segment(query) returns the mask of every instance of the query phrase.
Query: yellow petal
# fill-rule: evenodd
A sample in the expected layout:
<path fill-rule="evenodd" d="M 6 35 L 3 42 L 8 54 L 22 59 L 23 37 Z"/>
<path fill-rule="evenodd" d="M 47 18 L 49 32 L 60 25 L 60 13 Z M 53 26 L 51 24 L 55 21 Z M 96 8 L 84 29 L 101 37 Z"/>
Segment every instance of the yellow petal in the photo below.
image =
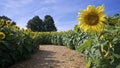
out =
<path fill-rule="evenodd" d="M 107 20 L 103 17 L 100 17 L 100 20 L 101 22 Z"/>
<path fill-rule="evenodd" d="M 96 9 L 97 13 L 103 12 L 104 10 L 104 6 L 102 5 L 103 6 L 98 6 Z"/>
<path fill-rule="evenodd" d="M 112 43 L 111 42 L 109 46 L 110 46 L 111 49 L 112 47 Z"/>
<path fill-rule="evenodd" d="M 94 12 L 95 11 L 95 7 L 93 5 L 89 5 L 87 9 L 88 12 Z"/>

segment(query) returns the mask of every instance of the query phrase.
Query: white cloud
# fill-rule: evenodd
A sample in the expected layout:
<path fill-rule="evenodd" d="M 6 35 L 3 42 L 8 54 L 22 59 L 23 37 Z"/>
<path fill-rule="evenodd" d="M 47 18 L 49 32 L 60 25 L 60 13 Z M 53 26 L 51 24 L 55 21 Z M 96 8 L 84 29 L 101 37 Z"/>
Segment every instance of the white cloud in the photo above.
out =
<path fill-rule="evenodd" d="M 9 9 L 19 8 L 25 5 L 26 4 L 30 3 L 31 2 L 33 1 L 31 0 L 7 0 L 6 5 L 5 3 L 5 8 L 11 8 Z"/>
<path fill-rule="evenodd" d="M 44 3 L 47 4 L 56 3 L 58 1 L 56 0 L 44 0 Z"/>
<path fill-rule="evenodd" d="M 26 10 L 24 10 L 25 6 L 26 5 L 32 2 L 34 0 L 7 0 L 3 2 L 2 5 L 4 8 L 2 10 L 2 14 L 13 18 L 14 17 L 18 16 L 19 18 L 22 14 L 23 16 L 25 12 L 26 14 Z M 1 4 L 1 3 L 0 2 L 0 4 Z"/>
<path fill-rule="evenodd" d="M 42 7 L 42 8 L 37 9 L 39 10 L 34 11 L 34 14 L 38 14 L 39 13 L 43 14 L 50 13 L 51 9 L 51 8 L 46 7 Z"/>

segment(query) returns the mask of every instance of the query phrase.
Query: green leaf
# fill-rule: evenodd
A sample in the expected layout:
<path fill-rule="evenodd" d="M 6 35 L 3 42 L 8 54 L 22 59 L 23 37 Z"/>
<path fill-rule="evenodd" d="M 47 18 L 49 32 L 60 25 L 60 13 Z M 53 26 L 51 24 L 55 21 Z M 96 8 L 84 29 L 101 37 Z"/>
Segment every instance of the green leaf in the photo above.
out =
<path fill-rule="evenodd" d="M 87 40 L 81 45 L 77 48 L 77 51 L 81 51 L 80 52 L 84 50 L 86 48 L 92 46 L 92 41 L 89 39 Z"/>
<path fill-rule="evenodd" d="M 113 54 L 115 57 L 119 59 L 120 57 L 120 55 L 117 54 Z"/>
<path fill-rule="evenodd" d="M 120 64 L 116 66 L 116 68 L 120 68 Z"/>
<path fill-rule="evenodd" d="M 112 41 L 114 42 L 118 40 L 119 39 L 115 37 Z"/>

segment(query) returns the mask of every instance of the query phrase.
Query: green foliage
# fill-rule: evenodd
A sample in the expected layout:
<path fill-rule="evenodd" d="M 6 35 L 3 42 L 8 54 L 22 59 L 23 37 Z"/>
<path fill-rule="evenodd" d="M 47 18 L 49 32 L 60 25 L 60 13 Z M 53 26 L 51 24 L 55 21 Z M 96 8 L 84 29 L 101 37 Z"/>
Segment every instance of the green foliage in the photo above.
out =
<path fill-rule="evenodd" d="M 120 15 L 118 14 L 114 14 L 114 16 L 109 16 L 107 19 L 107 23 L 112 26 L 120 26 Z"/>
<path fill-rule="evenodd" d="M 70 48 L 73 49 L 79 48 L 77 47 L 81 44 L 82 44 L 85 38 L 89 38 L 88 37 L 86 33 L 78 33 L 74 31 L 70 30 L 71 31 L 63 32 L 39 32 L 39 38 L 41 39 L 40 42 L 42 44 L 48 44 L 61 45 L 65 45 Z"/>
<path fill-rule="evenodd" d="M 27 28 L 29 28 L 33 31 L 35 32 L 36 31 L 43 31 L 43 23 L 42 25 L 43 21 L 38 17 L 40 16 L 34 16 L 33 18 L 29 20 L 27 24 Z"/>
<path fill-rule="evenodd" d="M 49 32 L 53 31 L 57 31 L 56 27 L 55 26 L 53 18 L 49 15 L 46 15 L 44 19 L 44 27 L 45 31 Z"/>
<path fill-rule="evenodd" d="M 19 30 L 19 28 L 14 25 L 15 26 L 4 25 L 3 27 L 2 22 L 4 21 L 0 21 L 0 32 L 4 32 L 3 33 L 5 34 L 5 39 L 2 34 L 2 33 L 0 33 L 0 66 L 3 67 L 10 65 L 22 59 L 28 58 L 38 47 L 39 43 L 42 44 L 49 44 L 60 45 L 64 45 L 72 49 L 74 49 L 84 54 L 84 55 L 86 62 L 86 67 L 89 68 L 119 68 L 120 66 L 120 41 L 120 15 L 118 14 L 114 14 L 116 15 L 106 18 L 107 19 L 105 23 L 105 28 L 104 32 L 100 33 L 90 33 L 90 34 L 82 32 L 77 25 L 74 27 L 74 31 L 72 30 L 65 32 L 31 32 L 29 29 L 25 30 L 26 29 Z M 49 19 L 51 20 L 51 17 L 47 16 L 44 23 L 46 23 Z M 45 30 L 46 30 L 48 26 L 47 25 Z M 51 31 L 51 28 L 50 30 L 47 31 Z M 50 22 L 47 23 L 51 23 L 51 21 Z M 52 21 L 54 22 L 53 19 Z M 38 17 L 37 19 L 39 19 Z"/>
<path fill-rule="evenodd" d="M 120 64 L 120 45 L 119 47 L 120 42 L 119 44 L 120 38 L 120 23 L 119 21 L 120 17 L 118 14 L 107 18 L 107 21 L 105 22 L 107 27 L 103 33 L 99 34 L 91 34 L 88 40 L 87 38 L 85 42 L 85 39 L 83 44 L 79 46 L 77 50 L 83 53 L 84 53 L 85 58 L 87 63 L 86 64 L 87 68 L 119 68 Z"/>
<path fill-rule="evenodd" d="M 42 40 L 39 41 L 41 45 L 42 44 L 51 44 L 51 33 L 49 32 L 39 32 L 39 38 Z"/>
<path fill-rule="evenodd" d="M 75 24 L 74 31 L 79 32 L 81 32 L 80 27 L 79 28 L 77 24 L 76 26 Z"/>
<path fill-rule="evenodd" d="M 44 44 L 50 44 L 61 45 L 65 45 L 70 48 L 73 49 L 74 49 L 84 54 L 84 55 L 86 62 L 86 67 L 89 68 L 119 68 L 120 66 L 120 44 L 119 46 L 120 42 L 119 43 L 120 39 L 120 24 L 119 26 L 120 22 L 119 21 L 120 17 L 117 13 L 116 15 L 106 18 L 107 20 L 107 21 L 103 23 L 105 23 L 105 27 L 106 27 L 104 31 L 105 32 L 99 33 L 85 33 L 80 31 L 76 31 L 77 26 L 76 26 L 74 31 L 71 30 L 66 32 L 55 32 L 39 33 L 39 34 L 41 38 L 41 43 Z"/>
<path fill-rule="evenodd" d="M 40 16 L 35 16 L 31 19 L 29 20 L 27 24 L 27 28 L 28 28 L 35 32 L 37 31 L 40 32 L 46 32 L 57 31 L 56 27 L 55 26 L 53 18 L 49 15 L 46 15 L 44 19 L 44 21 L 43 21 L 38 17 Z"/>
<path fill-rule="evenodd" d="M 1 27 L 0 28 L 0 32 L 4 33 L 5 34 L 5 38 L 1 38 L 2 36 L 1 34 L 0 37 L 0 68 L 4 68 L 9 66 L 10 65 L 22 60 L 27 58 L 30 57 L 31 54 L 37 49 L 38 49 L 39 41 L 41 39 L 37 38 L 38 36 L 37 34 L 27 30 L 20 30 L 19 27 L 14 25 L 14 26 L 9 25 L 5 25 Z"/>

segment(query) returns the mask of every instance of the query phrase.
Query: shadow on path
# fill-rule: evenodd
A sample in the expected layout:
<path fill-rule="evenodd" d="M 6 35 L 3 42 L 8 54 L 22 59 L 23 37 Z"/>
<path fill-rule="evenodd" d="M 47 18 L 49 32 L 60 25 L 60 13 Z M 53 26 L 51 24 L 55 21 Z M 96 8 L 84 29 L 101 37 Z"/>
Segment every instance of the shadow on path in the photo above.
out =
<path fill-rule="evenodd" d="M 84 57 L 78 53 L 73 50 L 70 49 L 64 46 L 47 45 L 46 45 L 40 45 L 39 50 L 31 56 L 31 58 L 21 62 L 19 62 L 14 65 L 8 68 L 85 68 L 85 64 Z"/>
<path fill-rule="evenodd" d="M 33 55 L 30 59 L 23 61 L 12 66 L 9 68 L 53 68 L 54 66 L 59 67 L 59 65 L 54 65 L 61 62 L 58 60 L 53 60 L 57 57 L 53 57 L 53 54 L 54 56 L 56 52 L 48 51 L 44 50 L 40 50 L 38 51 L 34 54 Z"/>

